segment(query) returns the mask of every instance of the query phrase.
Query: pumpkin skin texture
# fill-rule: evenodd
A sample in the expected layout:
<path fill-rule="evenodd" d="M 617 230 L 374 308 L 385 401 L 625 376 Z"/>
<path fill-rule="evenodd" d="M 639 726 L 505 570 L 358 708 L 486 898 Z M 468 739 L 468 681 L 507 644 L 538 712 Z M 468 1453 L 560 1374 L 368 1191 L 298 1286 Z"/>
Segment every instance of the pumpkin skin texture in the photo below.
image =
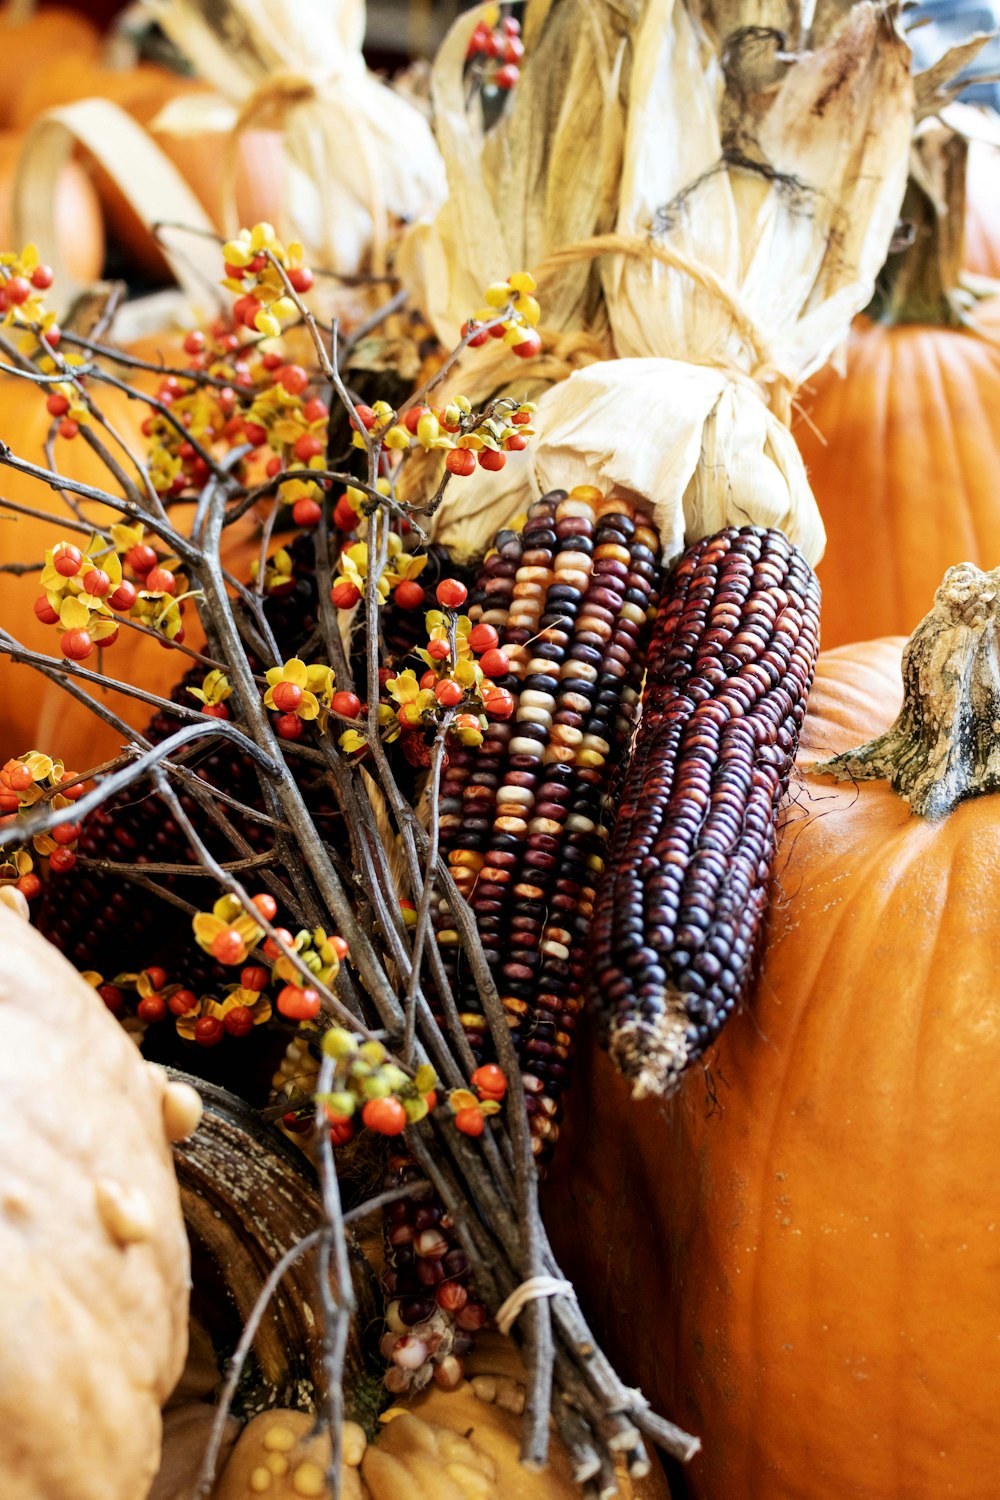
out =
<path fill-rule="evenodd" d="M 8 125 L 12 120 L 12 111 L 17 91 L 22 86 L 26 76 L 44 72 L 65 55 L 70 58 L 78 70 L 96 58 L 101 45 L 100 33 L 91 21 L 77 11 L 64 6 L 47 6 L 25 20 L 13 22 L 6 18 L 0 19 L 0 125 Z"/>
<path fill-rule="evenodd" d="M 0 1491 L 6 1500 L 133 1500 L 146 1493 L 160 1457 L 160 1407 L 183 1368 L 187 1340 L 189 1256 L 168 1138 L 174 1085 L 145 1061 L 94 991 L 47 942 L 4 904 L 0 908 L 0 1316 Z"/>
<path fill-rule="evenodd" d="M 817 570 L 823 590 L 822 640 L 826 647 L 892 634 L 909 634 L 921 619 L 946 567 L 967 559 L 986 569 L 1000 563 L 1000 504 L 995 483 L 1000 459 L 1000 348 L 989 341 L 1000 332 L 1000 298 L 979 305 L 975 315 L 987 338 L 949 329 L 914 325 L 886 327 L 858 319 L 846 345 L 846 375 L 842 378 L 829 365 L 812 378 L 798 397 L 803 413 L 794 430 L 827 531 L 827 548 Z"/>
<path fill-rule="evenodd" d="M 940 1500 L 984 1500 L 996 1491 L 1000 1220 L 994 1155 L 1000 1124 L 1000 1040 L 996 956 L 1000 942 L 1000 799 L 993 795 L 962 803 L 937 824 L 915 817 L 885 782 L 838 783 L 803 773 L 780 846 L 769 938 L 752 1006 L 729 1023 L 703 1075 L 692 1077 L 673 1102 L 635 1102 L 596 1048 L 570 1101 L 571 1116 L 545 1204 L 563 1269 L 579 1279 L 599 1330 L 606 1328 L 614 1357 L 657 1407 L 701 1437 L 704 1447 L 685 1472 L 692 1500 Z M 822 655 L 800 749 L 800 767 L 883 733 L 900 707 L 900 641 L 879 641 Z"/>

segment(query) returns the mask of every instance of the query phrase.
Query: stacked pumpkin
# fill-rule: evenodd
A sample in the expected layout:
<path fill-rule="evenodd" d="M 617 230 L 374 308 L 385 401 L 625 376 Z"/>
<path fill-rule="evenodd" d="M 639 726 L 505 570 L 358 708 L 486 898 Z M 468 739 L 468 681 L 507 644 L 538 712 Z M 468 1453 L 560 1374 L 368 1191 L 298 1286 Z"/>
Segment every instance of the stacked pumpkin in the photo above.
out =
<path fill-rule="evenodd" d="M 942 127 L 921 136 L 915 146 L 923 158 L 923 189 L 912 179 L 903 213 L 913 238 L 912 246 L 890 258 L 869 316 L 858 320 L 845 350 L 845 374 L 827 366 L 800 395 L 801 413 L 795 432 L 826 527 L 828 544 L 818 572 L 823 589 L 823 642 L 830 647 L 890 633 L 909 633 L 918 623 L 946 566 L 964 558 L 988 568 L 1000 561 L 1000 510 L 995 493 L 1000 457 L 1000 298 L 991 294 L 973 303 L 962 295 L 963 223 L 970 225 L 975 268 L 992 274 L 1000 265 L 1000 228 L 994 215 L 996 171 L 983 146 L 972 146 L 969 186 L 970 214 L 966 217 L 966 142 Z M 936 203 L 928 196 L 927 183 L 934 184 Z"/>

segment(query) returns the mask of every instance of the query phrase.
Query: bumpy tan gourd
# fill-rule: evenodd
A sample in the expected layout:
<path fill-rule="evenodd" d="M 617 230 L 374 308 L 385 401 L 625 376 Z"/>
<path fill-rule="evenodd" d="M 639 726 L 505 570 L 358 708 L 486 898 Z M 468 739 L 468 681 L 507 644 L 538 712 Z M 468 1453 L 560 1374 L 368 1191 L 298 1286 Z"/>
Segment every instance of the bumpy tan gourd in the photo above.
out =
<path fill-rule="evenodd" d="M 520 1420 L 498 1402 L 490 1402 L 490 1386 L 513 1387 L 524 1373 L 509 1341 L 497 1339 L 473 1363 L 497 1369 L 447 1394 L 434 1386 L 407 1405 L 390 1409 L 376 1443 L 367 1443 L 360 1427 L 350 1421 L 344 1426 L 342 1500 L 580 1500 L 564 1450 L 554 1441 L 547 1471 L 534 1475 L 518 1464 Z M 310 1437 L 314 1419 L 302 1412 L 272 1411 L 255 1418 L 243 1431 L 212 1500 L 329 1500 L 324 1478 L 330 1443 L 325 1437 Z M 645 1480 L 633 1482 L 622 1468 L 618 1474 L 620 1500 L 669 1500 L 666 1480 L 658 1468 Z M 504 1343 L 511 1349 L 511 1359 L 495 1355 Z"/>
<path fill-rule="evenodd" d="M 198 1098 L 147 1063 L 78 973 L 17 915 L 15 902 L 0 902 L 0 1319 L 0 1491 L 4 1500 L 140 1500 L 157 1468 L 161 1432 L 160 1408 L 183 1367 L 187 1336 L 188 1250 L 168 1143 L 197 1124 Z"/>

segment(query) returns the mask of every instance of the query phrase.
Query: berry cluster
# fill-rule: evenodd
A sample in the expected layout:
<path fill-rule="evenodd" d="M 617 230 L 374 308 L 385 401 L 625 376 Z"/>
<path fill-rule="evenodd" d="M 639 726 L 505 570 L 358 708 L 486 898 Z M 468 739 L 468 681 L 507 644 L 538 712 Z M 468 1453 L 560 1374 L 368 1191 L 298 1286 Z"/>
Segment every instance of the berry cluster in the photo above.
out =
<path fill-rule="evenodd" d="M 473 624 L 467 615 L 458 614 L 467 597 L 467 588 L 459 580 L 445 577 L 437 586 L 435 596 L 441 608 L 426 613 L 427 644 L 411 653 L 426 666 L 420 677 L 413 668 L 384 673 L 378 717 L 386 743 L 402 738 L 404 752 L 411 765 L 428 765 L 433 736 L 447 714 L 448 733 L 453 742 L 467 746 L 480 745 L 489 720 L 509 719 L 514 707 L 513 696 L 502 680 L 508 676 L 508 658 L 499 647 L 499 635 L 490 624 Z M 366 747 L 359 732 L 349 729 L 340 736 L 340 748 L 354 755 Z"/>
<path fill-rule="evenodd" d="M 61 763 L 37 751 L 32 751 L 22 757 L 8 760 L 0 770 L 0 826 L 12 824 L 20 814 L 26 813 L 43 800 L 56 810 L 68 807 L 84 795 L 85 786 L 75 772 L 67 771 Z M 50 870 L 58 874 L 69 872 L 77 862 L 76 849 L 82 826 L 76 821 L 67 821 L 55 827 L 50 833 L 36 834 L 31 841 L 35 853 L 48 859 Z M 30 902 L 42 892 L 42 880 L 35 871 L 33 857 L 23 844 L 20 848 L 7 846 L 0 857 L 0 885 L 13 884 Z"/>
<path fill-rule="evenodd" d="M 35 600 L 34 611 L 40 622 L 56 626 L 62 655 L 73 662 L 85 661 L 98 645 L 108 649 L 118 640 L 120 618 L 127 618 L 161 636 L 165 644 L 184 641 L 182 617 L 186 600 L 191 596 L 177 557 L 159 555 L 144 539 L 143 525 L 113 525 L 107 534 L 95 532 L 84 550 L 63 539 L 46 552 L 40 580 L 43 591 Z M 125 564 L 133 574 L 134 581 L 124 578 Z"/>
<path fill-rule="evenodd" d="M 301 295 L 313 287 L 313 274 L 303 262 L 303 248 L 298 242 L 283 246 L 270 223 L 260 222 L 250 230 L 244 229 L 223 247 L 226 275 L 222 284 L 238 296 L 232 312 L 238 325 L 266 337 L 278 337 L 283 325 L 298 317 L 298 307 L 288 288 Z"/>
<path fill-rule="evenodd" d="M 513 16 L 500 14 L 499 7 L 490 7 L 476 25 L 467 48 L 467 60 L 476 70 L 484 87 L 492 86 L 501 91 L 510 91 L 519 80 L 521 63 L 524 56 L 524 45 L 520 35 L 521 29 L 520 22 Z"/>
<path fill-rule="evenodd" d="M 517 272 L 504 281 L 491 284 L 484 293 L 485 307 L 463 325 L 462 333 L 471 348 L 481 347 L 489 338 L 500 339 L 521 359 L 532 358 L 541 352 L 541 337 L 537 330 L 541 315 L 540 305 L 533 294 L 536 289 L 534 278 L 527 272 Z"/>
<path fill-rule="evenodd" d="M 7 252 L 0 254 L 0 327 L 18 332 L 18 351 L 30 357 L 41 355 L 40 368 L 47 372 L 56 368 L 49 354 L 60 343 L 61 333 L 54 314 L 45 308 L 44 295 L 53 285 L 53 273 L 50 267 L 40 262 L 37 247 L 28 243 L 20 253 Z M 76 432 L 66 432 L 64 436 L 74 436 Z M 63 411 L 52 415 L 62 415 L 68 408 L 68 404 Z"/>
<path fill-rule="evenodd" d="M 209 995 L 199 997 L 193 990 L 168 978 L 167 971 L 154 964 L 137 973 L 120 973 L 108 982 L 96 971 L 84 971 L 83 976 L 97 991 L 110 1013 L 127 1022 L 126 997 L 131 995 L 134 1005 L 134 1014 L 143 1027 L 173 1018 L 178 1034 L 185 1040 L 204 1047 L 215 1047 L 227 1036 L 242 1037 L 271 1018 L 272 1006 L 264 990 L 269 979 L 268 970 L 262 967 L 244 969 L 238 985 L 227 986 L 221 1000 Z"/>

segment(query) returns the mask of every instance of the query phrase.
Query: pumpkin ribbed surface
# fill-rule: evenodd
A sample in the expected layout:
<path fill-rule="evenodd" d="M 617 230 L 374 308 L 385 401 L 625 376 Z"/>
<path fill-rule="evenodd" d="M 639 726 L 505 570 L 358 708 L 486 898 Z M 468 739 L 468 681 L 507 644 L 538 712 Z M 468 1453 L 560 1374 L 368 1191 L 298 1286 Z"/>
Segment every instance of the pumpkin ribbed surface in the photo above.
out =
<path fill-rule="evenodd" d="M 822 640 L 825 647 L 914 629 L 947 566 L 963 560 L 988 568 L 1000 563 L 1000 500 L 996 483 L 1000 467 L 1000 348 L 988 340 L 1000 330 L 1000 304 L 982 303 L 976 315 L 988 338 L 940 328 L 876 326 L 860 319 L 847 345 L 847 373 L 843 379 L 828 367 L 812 378 L 799 398 L 808 420 L 800 419 L 794 430 L 827 529 L 827 547 L 817 571 L 823 590 Z"/>
<path fill-rule="evenodd" d="M 704 1073 L 690 1078 L 673 1104 L 633 1103 L 604 1055 L 591 1051 L 588 1080 L 575 1092 L 547 1204 L 565 1272 L 580 1278 L 590 1309 L 626 1373 L 661 1408 L 700 1436 L 705 1447 L 686 1473 L 693 1500 L 938 1500 L 984 1500 L 996 1491 L 1000 1212 L 994 1163 L 1000 1128 L 1000 1010 L 996 998 L 996 956 L 1000 942 L 1000 800 L 992 796 L 961 804 L 941 823 L 917 819 L 884 781 L 842 785 L 805 775 L 794 797 L 779 855 L 769 944 L 751 1009 L 730 1022 Z M 899 706 L 900 641 L 870 643 L 821 656 L 799 766 L 886 730 Z"/>

